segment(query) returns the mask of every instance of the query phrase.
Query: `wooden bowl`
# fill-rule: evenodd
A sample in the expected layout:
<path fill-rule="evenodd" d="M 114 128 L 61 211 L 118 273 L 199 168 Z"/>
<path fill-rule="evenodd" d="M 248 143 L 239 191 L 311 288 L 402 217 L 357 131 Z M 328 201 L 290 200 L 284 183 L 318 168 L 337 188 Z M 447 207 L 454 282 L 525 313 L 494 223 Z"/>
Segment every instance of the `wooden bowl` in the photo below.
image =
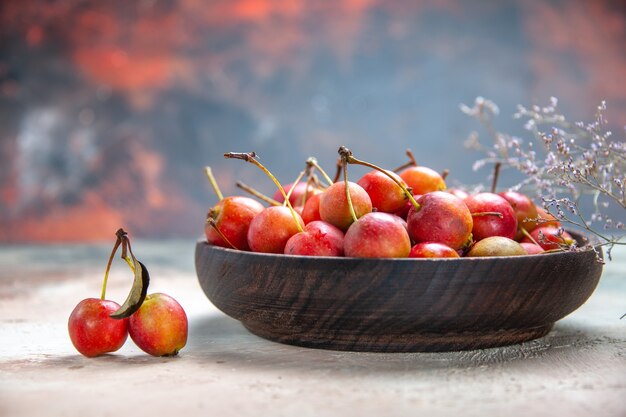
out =
<path fill-rule="evenodd" d="M 311 257 L 251 253 L 211 246 L 201 241 L 196 244 L 195 260 L 197 273 L 201 287 L 214 305 L 228 315 L 240 321 L 250 332 L 272 341 L 315 348 L 356 351 L 384 352 L 447 351 L 493 347 L 523 342 L 546 335 L 556 321 L 571 313 L 585 302 L 595 289 L 603 268 L 592 250 L 509 257 L 438 259 L 378 259 Z"/>

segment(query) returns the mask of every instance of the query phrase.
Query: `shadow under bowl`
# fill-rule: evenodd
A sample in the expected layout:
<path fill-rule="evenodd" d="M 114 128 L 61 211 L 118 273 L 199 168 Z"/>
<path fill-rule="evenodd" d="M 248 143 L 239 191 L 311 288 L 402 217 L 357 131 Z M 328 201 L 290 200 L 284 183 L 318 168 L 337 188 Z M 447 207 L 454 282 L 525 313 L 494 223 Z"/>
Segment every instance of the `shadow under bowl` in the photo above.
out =
<path fill-rule="evenodd" d="M 530 340 L 546 335 L 556 321 L 573 312 L 587 300 L 596 287 L 602 272 L 602 264 L 597 261 L 595 252 L 591 250 L 508 257 L 437 259 L 388 259 L 311 257 L 244 252 L 212 246 L 200 240 L 196 245 L 195 262 L 199 282 L 210 301 L 225 314 L 238 320 L 252 333 L 272 341 L 308 347 L 339 350 L 378 352 L 450 351 L 502 346 Z"/>

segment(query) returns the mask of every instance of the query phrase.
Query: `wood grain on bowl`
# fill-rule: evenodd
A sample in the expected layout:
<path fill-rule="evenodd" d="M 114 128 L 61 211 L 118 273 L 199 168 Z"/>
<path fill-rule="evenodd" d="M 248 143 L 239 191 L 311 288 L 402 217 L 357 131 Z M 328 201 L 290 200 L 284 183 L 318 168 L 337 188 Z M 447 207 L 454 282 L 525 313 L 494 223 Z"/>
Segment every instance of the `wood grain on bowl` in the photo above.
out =
<path fill-rule="evenodd" d="M 593 251 L 569 252 L 510 257 L 439 259 L 372 259 L 288 256 L 245 252 L 211 246 L 203 242 L 197 242 L 195 258 L 197 274 L 202 288 L 212 303 L 226 314 L 240 321 L 250 332 L 267 339 L 284 343 L 326 349 L 381 352 L 435 351 L 463 350 L 508 345 L 538 338 L 548 333 L 555 322 L 581 306 L 593 292 L 601 275 L 602 267 Z"/>

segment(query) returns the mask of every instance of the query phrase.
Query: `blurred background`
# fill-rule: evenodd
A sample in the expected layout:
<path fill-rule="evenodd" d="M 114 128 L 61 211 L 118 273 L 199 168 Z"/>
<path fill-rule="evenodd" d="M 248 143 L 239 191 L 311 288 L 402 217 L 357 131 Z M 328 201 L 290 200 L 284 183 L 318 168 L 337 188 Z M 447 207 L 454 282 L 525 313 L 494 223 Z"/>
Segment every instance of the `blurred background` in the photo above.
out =
<path fill-rule="evenodd" d="M 349 146 L 357 157 L 391 168 L 406 162 L 405 149 L 411 147 L 420 163 L 439 171 L 450 168 L 450 181 L 473 183 L 488 180 L 490 169 L 472 172 L 472 163 L 482 155 L 464 149 L 463 142 L 478 123 L 459 111 L 459 103 L 472 104 L 476 95 L 493 99 L 501 109 L 495 125 L 502 131 L 525 135 L 519 121 L 512 118 L 518 104 L 547 104 L 550 96 L 558 96 L 560 108 L 574 120 L 590 121 L 600 100 L 608 101 L 608 119 L 616 136 L 623 139 L 626 122 L 626 3 L 622 0 L 503 1 L 421 0 L 408 1 L 344 0 L 311 3 L 303 0 L 27 1 L 0 2 L 0 242 L 41 242 L 113 240 L 116 228 L 125 227 L 132 235 L 150 238 L 201 236 L 207 208 L 217 201 L 204 175 L 203 166 L 211 165 L 225 194 L 240 193 L 233 184 L 239 179 L 271 195 L 274 185 L 254 166 L 221 157 L 226 151 L 255 151 L 283 183 L 293 181 L 311 154 L 333 174 L 339 145 Z"/>

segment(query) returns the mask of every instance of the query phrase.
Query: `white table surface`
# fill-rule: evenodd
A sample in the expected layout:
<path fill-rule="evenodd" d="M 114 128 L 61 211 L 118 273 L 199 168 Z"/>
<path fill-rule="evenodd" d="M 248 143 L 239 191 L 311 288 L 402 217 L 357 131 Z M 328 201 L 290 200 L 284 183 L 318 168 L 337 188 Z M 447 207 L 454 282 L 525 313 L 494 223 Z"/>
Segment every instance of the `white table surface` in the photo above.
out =
<path fill-rule="evenodd" d="M 110 245 L 0 246 L 0 416 L 236 416 L 396 416 L 413 415 L 436 416 L 626 416 L 626 319 L 619 319 L 626 311 L 626 247 L 614 250 L 614 260 L 606 265 L 599 287 L 585 305 L 561 321 L 546 338 L 504 348 L 448 353 L 374 354 L 316 350 L 272 343 L 250 334 L 236 321 L 229 318 L 210 304 L 199 287 L 193 265 L 194 241 L 137 242 L 133 245 L 136 256 L 149 267 L 152 278 L 150 292 L 165 292 L 177 298 L 187 311 L 190 323 L 189 343 L 176 358 L 154 358 L 143 353 L 129 340 L 119 352 L 93 359 L 82 357 L 74 350 L 67 333 L 67 319 L 74 306 L 85 297 L 98 297 Z M 111 276 L 107 297 L 122 302 L 133 278 L 119 259 Z"/>

